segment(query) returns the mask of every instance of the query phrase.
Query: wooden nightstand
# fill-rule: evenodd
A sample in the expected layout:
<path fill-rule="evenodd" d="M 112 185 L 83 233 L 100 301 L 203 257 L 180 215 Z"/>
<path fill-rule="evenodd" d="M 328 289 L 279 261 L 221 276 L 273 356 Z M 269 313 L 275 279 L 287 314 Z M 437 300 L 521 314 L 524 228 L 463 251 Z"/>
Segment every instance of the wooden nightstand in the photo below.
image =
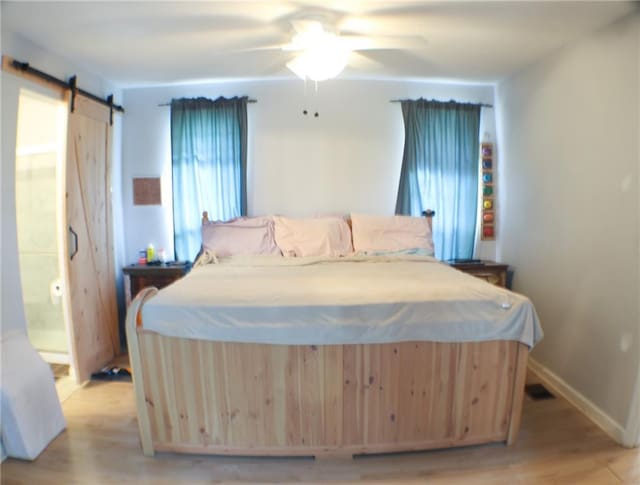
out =
<path fill-rule="evenodd" d="M 127 307 L 140 290 L 149 286 L 153 286 L 159 289 L 167 286 L 185 275 L 191 268 L 191 263 L 167 263 L 159 265 L 141 265 L 135 264 L 124 267 L 123 271 L 125 279 L 125 292 Z"/>
<path fill-rule="evenodd" d="M 475 263 L 465 262 L 448 262 L 448 264 L 454 268 L 477 277 L 483 279 L 492 284 L 506 288 L 507 284 L 507 274 L 508 266 L 509 265 L 486 260 Z"/>

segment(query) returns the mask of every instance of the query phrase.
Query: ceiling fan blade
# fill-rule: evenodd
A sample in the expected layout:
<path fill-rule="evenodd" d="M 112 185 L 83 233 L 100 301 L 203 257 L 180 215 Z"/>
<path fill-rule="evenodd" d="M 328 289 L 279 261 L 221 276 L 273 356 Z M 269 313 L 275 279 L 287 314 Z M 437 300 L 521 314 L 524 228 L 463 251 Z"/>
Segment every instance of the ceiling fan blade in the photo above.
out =
<path fill-rule="evenodd" d="M 302 50 L 302 48 L 298 45 L 292 42 L 289 42 L 285 44 L 280 44 L 280 49 L 284 51 L 291 52 L 296 52 Z"/>
<path fill-rule="evenodd" d="M 317 29 L 323 29 L 322 23 L 317 20 L 302 18 L 295 19 L 289 20 L 296 33 L 301 33 L 306 32 Z"/>
<path fill-rule="evenodd" d="M 412 77 L 425 77 L 429 76 L 433 66 L 429 59 L 404 50 L 395 50 L 391 49 L 385 50 L 372 50 L 364 51 L 360 54 L 375 62 L 379 62 L 383 66 L 386 73 L 390 75 L 397 75 L 402 72 L 404 76 Z M 411 66 L 410 70 L 407 66 Z"/>
<path fill-rule="evenodd" d="M 390 33 L 402 32 L 408 34 L 420 33 L 425 31 L 425 13 L 429 12 L 429 18 L 439 15 L 441 9 L 450 10 L 448 2 L 399 2 L 395 4 L 391 2 L 380 3 L 381 7 L 371 9 L 358 13 L 354 12 L 341 18 L 337 26 L 341 32 L 365 35 L 384 35 Z M 461 8 L 468 8 L 465 3 L 461 3 Z"/>
<path fill-rule="evenodd" d="M 364 55 L 357 52 L 352 52 L 349 57 L 348 65 L 360 71 L 374 71 L 378 70 L 383 67 L 383 64 L 369 57 Z"/>
<path fill-rule="evenodd" d="M 424 37 L 416 35 L 403 36 L 389 35 L 340 35 L 341 40 L 350 50 L 367 50 L 394 49 L 419 50 L 427 47 L 427 41 Z"/>
<path fill-rule="evenodd" d="M 271 43 L 273 44 L 258 45 L 242 48 L 234 49 L 230 49 L 230 51 L 237 52 L 243 52 L 264 51 L 279 51 L 283 50 L 287 51 L 289 49 L 284 49 L 284 45 L 281 43 Z"/>
<path fill-rule="evenodd" d="M 283 52 L 283 55 L 279 55 L 274 59 L 269 62 L 265 62 L 260 69 L 260 74 L 263 76 L 277 76 L 290 77 L 294 74 L 286 67 L 287 62 L 290 61 L 290 58 L 287 54 Z"/>

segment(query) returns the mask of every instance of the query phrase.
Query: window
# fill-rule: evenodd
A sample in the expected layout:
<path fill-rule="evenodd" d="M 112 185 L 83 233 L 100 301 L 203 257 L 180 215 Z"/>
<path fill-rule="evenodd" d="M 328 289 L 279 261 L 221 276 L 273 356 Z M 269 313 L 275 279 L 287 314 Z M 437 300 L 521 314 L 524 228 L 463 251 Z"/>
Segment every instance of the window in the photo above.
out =
<path fill-rule="evenodd" d="M 441 260 L 473 257 L 477 215 L 480 106 L 453 102 L 442 102 L 420 99 L 402 101 L 402 110 L 405 128 L 405 141 L 400 181 L 395 213 L 418 216 L 426 209 L 436 210 L 433 227 L 433 234 L 436 256 Z"/>
<path fill-rule="evenodd" d="M 212 220 L 224 220 L 246 214 L 247 97 L 219 98 L 214 101 L 206 98 L 186 99 L 173 99 L 171 105 L 171 140 L 173 187 L 173 207 L 175 256 L 177 260 L 191 260 L 198 252 L 201 242 L 201 213 L 206 210 Z"/>

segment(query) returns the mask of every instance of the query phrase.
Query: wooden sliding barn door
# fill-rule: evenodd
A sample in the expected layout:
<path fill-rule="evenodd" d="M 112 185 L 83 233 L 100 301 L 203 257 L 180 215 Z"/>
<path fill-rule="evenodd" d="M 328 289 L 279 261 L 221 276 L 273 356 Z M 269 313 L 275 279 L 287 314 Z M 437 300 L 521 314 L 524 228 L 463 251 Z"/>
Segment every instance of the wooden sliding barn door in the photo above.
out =
<path fill-rule="evenodd" d="M 77 95 L 73 113 L 69 113 L 66 178 L 66 205 L 69 255 L 68 274 L 69 287 L 68 291 L 72 325 L 71 323 L 72 357 L 78 383 L 87 380 L 91 374 L 109 362 L 118 354 L 119 343 L 114 262 L 111 219 L 110 180 L 110 139 L 109 108 L 85 97 Z"/>

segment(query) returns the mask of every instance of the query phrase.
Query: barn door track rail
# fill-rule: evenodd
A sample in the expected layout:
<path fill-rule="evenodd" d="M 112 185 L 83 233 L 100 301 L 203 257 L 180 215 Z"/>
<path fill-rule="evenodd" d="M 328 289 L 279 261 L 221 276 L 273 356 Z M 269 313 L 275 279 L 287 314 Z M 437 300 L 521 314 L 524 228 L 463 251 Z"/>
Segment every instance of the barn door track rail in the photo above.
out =
<path fill-rule="evenodd" d="M 113 111 L 124 113 L 124 107 L 113 103 L 114 96 L 111 94 L 105 98 L 101 98 L 78 87 L 76 75 L 71 76 L 68 81 L 64 81 L 49 74 L 39 70 L 29 65 L 29 63 L 11 59 L 9 64 L 15 69 L 32 75 L 63 88 L 71 91 L 70 110 L 73 113 L 75 109 L 75 97 L 79 94 L 109 107 L 110 111 L 110 125 L 113 125 Z"/>

